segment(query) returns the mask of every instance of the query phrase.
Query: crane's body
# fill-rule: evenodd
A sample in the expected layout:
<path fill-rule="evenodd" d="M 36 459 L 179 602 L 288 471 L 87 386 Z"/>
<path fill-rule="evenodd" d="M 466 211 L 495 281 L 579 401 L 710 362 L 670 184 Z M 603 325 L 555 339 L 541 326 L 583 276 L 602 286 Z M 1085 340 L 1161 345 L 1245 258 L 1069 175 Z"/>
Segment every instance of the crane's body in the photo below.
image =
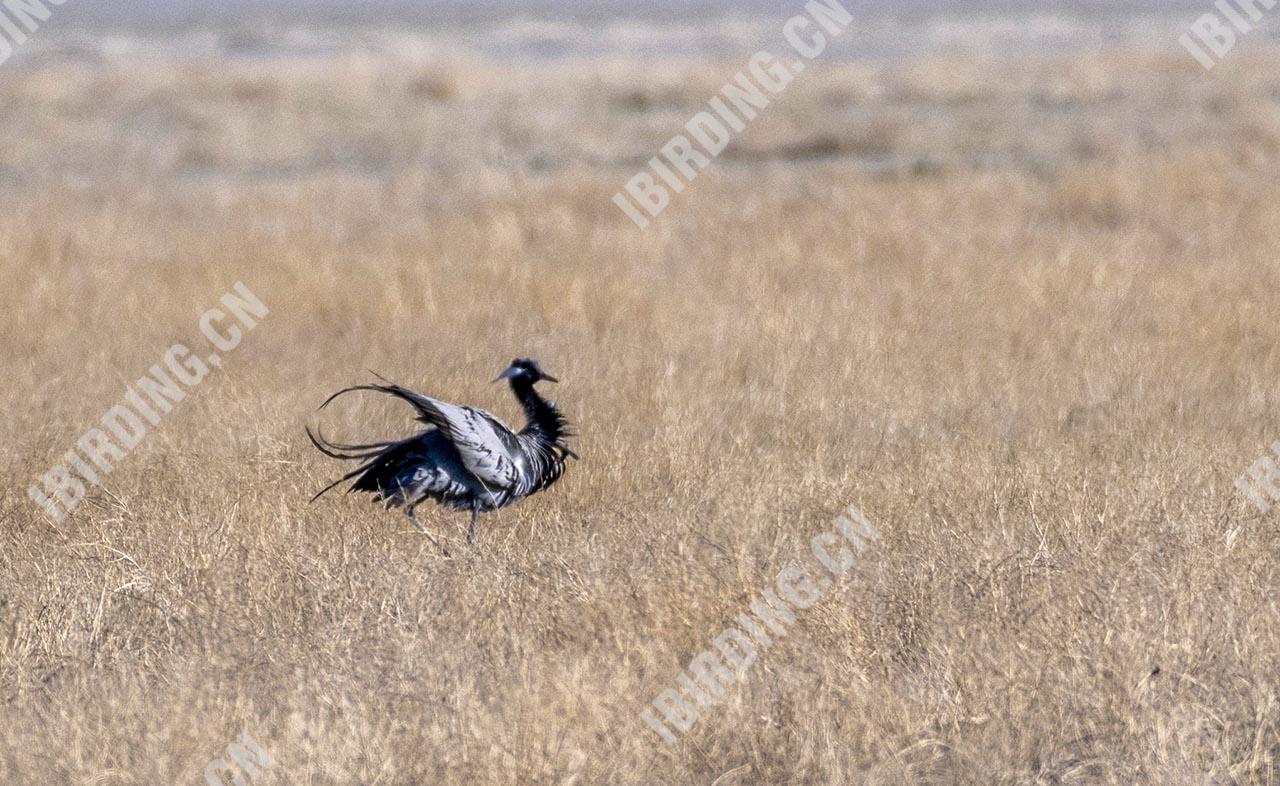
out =
<path fill-rule="evenodd" d="M 568 457 L 578 458 L 564 440 L 571 435 L 568 423 L 551 402 L 542 398 L 533 386 L 541 380 L 556 382 L 534 360 L 518 359 L 496 380 L 506 379 L 525 412 L 527 423 L 519 433 L 487 411 L 435 400 L 397 385 L 363 385 L 346 389 L 329 398 L 321 408 L 346 393 L 365 390 L 384 393 L 408 402 L 428 429 L 406 440 L 358 445 L 337 444 L 307 430 L 314 445 L 329 457 L 362 462 L 360 466 L 317 494 L 313 501 L 347 480 L 355 480 L 347 492 L 368 492 L 388 509 L 404 507 L 411 520 L 430 537 L 414 516 L 417 506 L 428 500 L 453 508 L 472 512 L 468 541 L 472 543 L 478 513 L 503 508 L 551 486 L 562 476 Z"/>

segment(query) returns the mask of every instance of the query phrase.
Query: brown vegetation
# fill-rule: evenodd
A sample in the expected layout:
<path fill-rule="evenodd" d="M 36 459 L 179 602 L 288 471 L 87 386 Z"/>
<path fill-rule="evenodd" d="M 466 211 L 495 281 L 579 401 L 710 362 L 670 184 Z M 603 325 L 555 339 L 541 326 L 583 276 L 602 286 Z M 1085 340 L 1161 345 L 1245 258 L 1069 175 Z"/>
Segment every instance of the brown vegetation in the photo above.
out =
<path fill-rule="evenodd" d="M 1280 775 L 1280 527 L 1248 506 L 1232 480 L 1278 437 L 1280 58 L 1241 51 L 1208 76 L 1187 56 L 1094 55 L 1035 63 L 957 61 L 815 67 L 647 231 L 637 231 L 609 198 L 739 64 L 585 64 L 508 68 L 491 63 L 414 63 L 368 53 L 290 62 L 57 64 L 6 71 L 0 85 L 1 400 L 6 443 L 0 518 L 0 782 L 8 784 L 190 784 L 245 729 L 276 757 L 276 782 L 304 784 L 1273 784 Z M 477 548 L 461 544 L 465 515 L 427 513 L 458 547 L 446 560 L 403 520 L 351 497 L 306 503 L 339 469 L 308 446 L 302 429 L 325 394 L 377 372 L 416 388 L 517 416 L 504 390 L 486 384 L 512 357 L 529 353 L 560 378 L 558 403 L 578 425 L 581 460 L 554 490 L 482 520 Z M 817 607 L 673 748 L 665 748 L 637 714 L 846 505 L 858 504 L 885 536 L 859 572 Z M 43 519 L 24 491 L 171 343 L 198 339 L 196 319 L 239 279 L 273 310 L 260 327 L 64 524 Z M 325 415 L 334 435 L 373 436 L 408 430 L 407 412 L 369 400 Z"/>

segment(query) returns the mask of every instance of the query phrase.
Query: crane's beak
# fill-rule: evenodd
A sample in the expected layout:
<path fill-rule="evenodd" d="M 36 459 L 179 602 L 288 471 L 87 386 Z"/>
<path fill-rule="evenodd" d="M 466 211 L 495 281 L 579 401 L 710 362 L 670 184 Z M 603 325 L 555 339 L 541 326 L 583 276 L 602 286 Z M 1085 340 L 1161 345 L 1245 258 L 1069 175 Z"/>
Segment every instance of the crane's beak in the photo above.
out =
<path fill-rule="evenodd" d="M 510 379 L 521 373 L 521 370 L 514 367 L 510 367 L 490 383 L 494 384 L 503 380 Z M 558 379 L 548 374 L 542 373 L 536 381 L 546 381 L 558 383 Z"/>

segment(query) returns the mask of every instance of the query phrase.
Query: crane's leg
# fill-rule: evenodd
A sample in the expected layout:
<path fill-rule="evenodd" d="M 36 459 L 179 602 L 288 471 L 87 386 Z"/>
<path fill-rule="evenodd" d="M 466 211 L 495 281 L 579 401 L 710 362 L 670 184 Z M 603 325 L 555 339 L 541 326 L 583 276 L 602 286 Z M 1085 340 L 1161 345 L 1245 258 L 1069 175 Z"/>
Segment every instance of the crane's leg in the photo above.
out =
<path fill-rule="evenodd" d="M 473 507 L 472 512 L 470 525 L 467 534 L 467 539 L 468 545 L 474 545 L 474 538 L 477 518 L 479 511 L 479 507 Z"/>
<path fill-rule="evenodd" d="M 445 556 L 450 556 L 448 550 L 438 541 L 436 537 L 423 526 L 416 518 L 415 512 L 417 504 L 408 506 L 407 511 L 408 516 L 418 530 L 427 537 L 436 547 L 440 549 Z"/>

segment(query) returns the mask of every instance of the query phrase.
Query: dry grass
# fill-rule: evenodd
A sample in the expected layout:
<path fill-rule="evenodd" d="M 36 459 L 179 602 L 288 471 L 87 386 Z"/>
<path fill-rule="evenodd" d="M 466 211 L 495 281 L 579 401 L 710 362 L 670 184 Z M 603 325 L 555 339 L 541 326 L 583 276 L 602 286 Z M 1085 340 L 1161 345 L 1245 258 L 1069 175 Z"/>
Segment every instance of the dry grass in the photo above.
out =
<path fill-rule="evenodd" d="M 9 784 L 192 784 L 243 728 L 275 755 L 277 782 L 304 784 L 1275 784 L 1280 777 L 1280 530 L 1233 489 L 1234 478 L 1280 434 L 1280 272 L 1280 58 L 1242 53 L 1206 77 L 1188 57 L 1093 56 L 1048 63 L 939 62 L 815 69 L 647 232 L 637 232 L 608 197 L 737 66 L 600 64 L 508 70 L 490 63 L 412 63 L 368 53 L 339 60 L 166 68 L 145 60 L 7 72 L 0 83 L 2 415 L 7 442 L 0 529 L 0 781 Z M 482 521 L 479 547 L 444 560 L 401 519 L 351 498 L 306 502 L 339 469 L 308 446 L 301 430 L 324 395 L 375 370 L 410 385 L 516 416 L 512 401 L 485 382 L 515 354 L 533 354 L 561 378 L 559 404 L 579 424 L 582 459 L 554 491 Z M 661 745 L 637 715 L 784 564 L 851 502 L 875 520 L 885 539 L 848 586 L 829 596 L 672 750 Z M 63 525 L 42 519 L 24 491 L 172 342 L 197 340 L 196 318 L 241 279 L 273 309 L 235 354 Z M 330 430 L 363 436 L 407 430 L 405 412 L 372 401 L 328 415 Z M 462 516 L 430 517 L 457 542 Z M 892 156 L 889 169 L 858 167 L 860 155 Z"/>

